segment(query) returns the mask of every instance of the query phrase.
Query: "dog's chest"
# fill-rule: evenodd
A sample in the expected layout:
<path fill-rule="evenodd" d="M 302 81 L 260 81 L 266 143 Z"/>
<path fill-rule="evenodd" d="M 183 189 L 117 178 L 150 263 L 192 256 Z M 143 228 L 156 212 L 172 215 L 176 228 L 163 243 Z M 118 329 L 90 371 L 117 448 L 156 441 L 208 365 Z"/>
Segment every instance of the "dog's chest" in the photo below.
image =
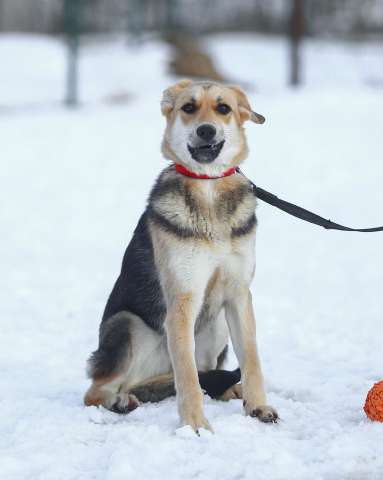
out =
<path fill-rule="evenodd" d="M 167 191 L 155 199 L 153 209 L 158 214 L 159 222 L 162 218 L 162 227 L 172 231 L 181 238 L 192 238 L 214 243 L 230 243 L 242 236 L 249 234 L 255 225 L 255 198 L 247 183 L 235 182 L 217 184 L 213 181 L 202 181 L 196 182 L 191 181 L 178 185 L 177 189 Z"/>
<path fill-rule="evenodd" d="M 205 182 L 199 188 L 187 192 L 183 209 L 182 222 L 196 233 L 197 237 L 201 237 L 207 240 L 219 240 L 224 241 L 230 237 L 232 225 L 236 222 L 238 215 L 235 211 L 228 196 L 218 194 L 211 182 L 207 183 Z"/>

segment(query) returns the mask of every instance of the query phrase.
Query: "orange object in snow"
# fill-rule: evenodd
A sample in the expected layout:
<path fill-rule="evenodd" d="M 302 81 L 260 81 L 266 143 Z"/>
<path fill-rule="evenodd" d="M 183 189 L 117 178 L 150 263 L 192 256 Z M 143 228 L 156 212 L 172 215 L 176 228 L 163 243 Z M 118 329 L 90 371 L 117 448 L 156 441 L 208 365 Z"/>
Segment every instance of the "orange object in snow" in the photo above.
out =
<path fill-rule="evenodd" d="M 371 420 L 376 421 L 383 422 L 383 381 L 380 381 L 373 386 L 368 393 L 365 401 L 364 410 L 366 414 Z"/>

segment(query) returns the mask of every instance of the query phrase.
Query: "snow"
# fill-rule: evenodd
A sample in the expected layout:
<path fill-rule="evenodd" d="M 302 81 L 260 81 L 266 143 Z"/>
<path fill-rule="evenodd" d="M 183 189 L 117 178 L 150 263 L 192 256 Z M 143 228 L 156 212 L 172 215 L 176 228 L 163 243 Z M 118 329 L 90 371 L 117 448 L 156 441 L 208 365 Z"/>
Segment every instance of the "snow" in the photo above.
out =
<path fill-rule="evenodd" d="M 253 288 L 257 316 L 258 338 L 269 400 L 282 417 L 279 425 L 265 425 L 244 416 L 240 400 L 223 403 L 205 398 L 206 414 L 216 434 L 205 432 L 198 438 L 186 427 L 179 430 L 175 399 L 141 407 L 125 417 L 81 404 L 88 381 L 85 377 L 85 359 L 96 346 L 98 325 L 104 304 L 120 267 L 123 252 L 145 203 L 146 196 L 158 172 L 166 165 L 158 150 L 164 123 L 159 111 L 161 90 L 175 79 L 166 74 L 167 47 L 153 41 L 139 48 L 128 47 L 122 39 L 84 44 L 81 62 L 83 107 L 69 112 L 60 106 L 66 52 L 60 42 L 46 37 L 5 35 L 0 37 L 2 68 L 0 95 L 1 192 L 0 283 L 1 298 L 0 401 L 0 459 L 2 478 L 9 480 L 213 479 L 379 480 L 383 478 L 382 425 L 368 421 L 362 409 L 367 390 L 382 377 L 382 290 L 383 270 L 382 235 L 329 232 L 294 219 L 266 205 L 258 205 L 257 273 Z M 336 221 L 360 227 L 383 224 L 382 153 L 383 98 L 381 66 L 382 47 L 374 43 L 351 45 L 333 42 L 309 42 L 305 49 L 305 87 L 297 92 L 285 87 L 286 46 L 282 40 L 253 36 L 229 35 L 210 38 L 208 45 L 229 78 L 255 85 L 250 97 L 255 109 L 267 117 L 265 126 L 247 126 L 251 154 L 243 169 L 257 184 Z M 104 100 L 118 92 L 127 92 L 128 102 L 118 107 Z M 233 354 L 229 366 L 237 366 Z"/>

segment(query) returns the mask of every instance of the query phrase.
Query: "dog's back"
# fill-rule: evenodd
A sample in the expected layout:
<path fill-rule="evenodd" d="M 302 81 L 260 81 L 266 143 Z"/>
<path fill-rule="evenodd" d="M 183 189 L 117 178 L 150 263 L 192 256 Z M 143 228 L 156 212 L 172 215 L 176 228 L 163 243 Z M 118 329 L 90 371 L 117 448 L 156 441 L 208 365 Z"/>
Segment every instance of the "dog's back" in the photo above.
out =
<path fill-rule="evenodd" d="M 105 322 L 114 315 L 122 311 L 129 311 L 140 317 L 149 327 L 157 331 L 162 330 L 166 309 L 165 303 L 154 261 L 154 256 L 152 240 L 150 235 L 148 221 L 149 213 L 147 209 L 141 217 L 134 232 L 133 237 L 126 250 L 123 259 L 121 271 L 107 302 L 101 323 Z"/>

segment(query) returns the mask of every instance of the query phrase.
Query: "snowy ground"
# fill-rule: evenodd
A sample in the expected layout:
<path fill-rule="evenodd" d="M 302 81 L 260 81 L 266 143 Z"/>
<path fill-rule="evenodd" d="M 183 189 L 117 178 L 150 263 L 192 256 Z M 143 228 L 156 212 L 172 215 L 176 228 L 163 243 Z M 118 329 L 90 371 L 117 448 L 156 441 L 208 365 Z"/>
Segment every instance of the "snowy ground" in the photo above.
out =
<path fill-rule="evenodd" d="M 166 165 L 158 150 L 164 124 L 158 104 L 162 89 L 173 80 L 165 71 L 166 48 L 154 42 L 134 51 L 118 40 L 102 46 L 93 43 L 84 48 L 82 63 L 82 108 L 74 112 L 64 111 L 57 102 L 61 99 L 65 54 L 60 42 L 39 37 L 0 36 L 1 79 L 0 88 L 1 201 L 0 205 L 1 329 L 0 465 L 3 480 L 61 480 L 184 479 L 379 480 L 383 479 L 382 425 L 367 421 L 362 409 L 367 390 L 383 376 L 382 355 L 383 297 L 383 235 L 328 232 L 296 220 L 265 205 L 259 205 L 258 262 L 254 293 L 258 322 L 258 335 L 269 400 L 279 411 L 282 421 L 277 425 L 265 425 L 243 416 L 240 401 L 221 403 L 206 399 L 206 413 L 215 429 L 215 435 L 205 434 L 200 438 L 178 429 L 175 399 L 142 407 L 125 417 L 82 405 L 82 396 L 88 384 L 84 371 L 86 357 L 96 347 L 98 325 L 104 303 L 118 272 L 122 254 L 145 203 L 145 197 L 157 173 Z M 345 45 L 332 42 L 310 43 L 305 50 L 307 87 L 297 93 L 284 88 L 286 49 L 282 41 L 254 37 L 228 36 L 211 39 L 210 47 L 229 76 L 257 86 L 251 97 L 256 109 L 268 117 L 265 126 L 248 126 L 251 154 L 243 170 L 260 185 L 337 221 L 357 226 L 383 224 L 382 153 L 383 96 L 382 47 L 378 45 Z M 105 97 L 125 91 L 130 95 L 128 104 L 116 106 L 105 103 Z"/>

